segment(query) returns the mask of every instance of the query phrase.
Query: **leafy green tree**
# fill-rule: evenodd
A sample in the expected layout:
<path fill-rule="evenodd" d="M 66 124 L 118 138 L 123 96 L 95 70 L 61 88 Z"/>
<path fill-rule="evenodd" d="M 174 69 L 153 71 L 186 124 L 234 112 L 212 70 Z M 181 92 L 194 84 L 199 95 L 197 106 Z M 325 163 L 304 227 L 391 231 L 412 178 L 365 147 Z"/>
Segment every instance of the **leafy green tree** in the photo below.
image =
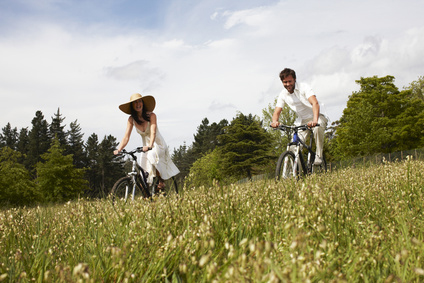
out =
<path fill-rule="evenodd" d="M 277 157 L 280 154 L 286 150 L 288 138 L 285 132 L 278 130 L 271 130 L 270 126 L 278 97 L 278 95 L 274 100 L 273 104 L 269 103 L 267 107 L 262 110 L 262 114 L 263 124 L 265 128 L 270 134 L 272 138 L 273 142 L 273 155 Z M 279 120 L 280 123 L 286 125 L 293 125 L 297 117 L 296 113 L 290 109 L 287 105 L 284 105 L 283 109 L 280 115 Z"/>
<path fill-rule="evenodd" d="M 32 121 L 32 127 L 29 133 L 28 155 L 27 156 L 28 168 L 33 169 L 37 163 L 41 161 L 41 155 L 45 153 L 50 147 L 51 140 L 49 134 L 49 126 L 43 115 L 41 111 L 37 111 L 35 116 Z"/>
<path fill-rule="evenodd" d="M 217 137 L 224 133 L 224 128 L 229 125 L 227 119 L 222 119 L 219 123 L 213 122 L 215 123 L 209 124 L 209 119 L 204 118 L 199 126 L 198 126 L 196 134 L 194 136 L 194 140 L 191 146 L 189 147 L 185 144 L 177 149 L 174 149 L 172 156 L 173 161 L 180 170 L 180 174 L 176 178 L 183 179 L 187 176 L 189 172 L 191 167 L 195 161 L 201 158 L 206 154 L 214 149 L 219 143 Z"/>
<path fill-rule="evenodd" d="M 409 90 L 400 92 L 394 84 L 394 76 L 388 76 L 380 78 L 376 76 L 368 78 L 362 78 L 356 82 L 361 85 L 359 92 L 353 92 L 348 101 L 336 131 L 336 140 L 334 144 L 333 152 L 337 154 L 338 159 L 369 155 L 377 153 L 387 153 L 403 149 L 413 148 L 420 139 L 420 130 L 414 131 L 417 122 L 422 111 L 422 104 L 418 98 L 411 99 L 411 91 Z M 410 139 L 410 142 L 405 142 L 406 137 Z"/>
<path fill-rule="evenodd" d="M 6 123 L 8 124 L 3 128 L 2 129 L 2 134 L 0 134 L 0 147 L 2 147 L 6 146 L 12 149 L 16 149 L 16 145 L 18 138 L 17 128 L 12 128 L 10 123 Z"/>
<path fill-rule="evenodd" d="M 405 90 L 400 93 L 399 102 L 402 112 L 396 116 L 396 122 L 393 131 L 393 139 L 396 144 L 394 151 L 398 151 L 424 147 L 424 100 L 412 94 L 412 90 Z"/>
<path fill-rule="evenodd" d="M 262 126 L 262 124 L 257 117 L 251 114 L 247 115 L 239 113 L 231 122 L 229 126 L 225 128 L 225 133 L 218 137 L 220 144 L 219 148 L 221 152 L 222 164 L 227 176 L 231 176 L 241 178 L 245 177 L 250 178 L 254 175 L 264 171 L 264 166 L 269 165 L 273 157 L 270 153 L 272 149 L 273 143 L 271 136 Z"/>
<path fill-rule="evenodd" d="M 70 129 L 67 133 L 68 140 L 67 143 L 67 148 L 66 153 L 68 154 L 72 154 L 73 156 L 74 165 L 78 168 L 84 168 L 87 164 L 87 159 L 85 150 L 84 146 L 83 135 L 81 128 L 76 119 L 75 121 L 70 123 Z"/>
<path fill-rule="evenodd" d="M 57 111 L 54 116 L 53 118 L 52 116 L 52 121 L 50 125 L 49 131 L 51 139 L 57 138 L 58 139 L 61 146 L 65 147 L 67 144 L 67 134 L 64 129 L 66 125 L 63 125 L 64 118 L 60 112 L 60 108 L 59 107 Z"/>
<path fill-rule="evenodd" d="M 47 153 L 45 153 L 41 156 L 44 161 L 36 164 L 37 176 L 36 182 L 42 196 L 42 200 L 46 202 L 61 202 L 71 200 L 80 196 L 87 184 L 87 182 L 84 178 L 84 170 L 75 167 L 73 163 L 72 155 L 63 155 L 63 150 L 58 139 L 54 139 L 50 148 Z"/>
<path fill-rule="evenodd" d="M 405 89 L 410 90 L 411 90 L 411 98 L 417 98 L 423 100 L 424 100 L 424 76 L 421 76 L 417 79 L 419 80 L 414 81 Z"/>
<path fill-rule="evenodd" d="M 222 165 L 221 160 L 221 153 L 218 147 L 211 151 L 195 161 L 190 169 L 188 176 L 185 183 L 186 187 L 198 187 L 203 186 L 210 187 L 214 185 L 214 182 L 221 183 L 227 183 L 231 182 L 231 179 L 225 175 L 225 171 Z M 224 182 L 224 177 L 226 179 Z M 235 179 L 232 181 L 236 181 Z"/>
<path fill-rule="evenodd" d="M 22 158 L 22 154 L 8 147 L 3 147 L 0 151 L 0 203 L 7 203 L 13 205 L 27 205 L 37 201 L 37 194 L 36 187 L 28 171 L 18 160 Z"/>

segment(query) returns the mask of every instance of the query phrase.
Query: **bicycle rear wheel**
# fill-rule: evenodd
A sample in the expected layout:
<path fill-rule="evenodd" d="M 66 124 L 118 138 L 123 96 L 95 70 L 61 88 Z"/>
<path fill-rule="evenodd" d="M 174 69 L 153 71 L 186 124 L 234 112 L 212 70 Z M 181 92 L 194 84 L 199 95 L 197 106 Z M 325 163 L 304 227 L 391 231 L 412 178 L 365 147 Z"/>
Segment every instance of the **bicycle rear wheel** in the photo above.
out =
<path fill-rule="evenodd" d="M 326 173 L 327 171 L 327 163 L 325 158 L 325 154 L 322 159 L 322 163 L 319 165 L 313 165 L 312 168 L 312 173 L 317 174 L 322 173 Z"/>
<path fill-rule="evenodd" d="M 155 177 L 151 188 L 151 193 L 154 194 L 162 194 L 167 195 L 178 194 L 178 187 L 177 182 L 175 177 L 171 177 L 170 179 L 164 180 L 165 187 L 162 189 L 158 189 L 158 185 L 159 179 Z"/>
<path fill-rule="evenodd" d="M 292 178 L 296 178 L 296 180 L 299 176 L 299 168 L 297 164 L 295 162 L 295 157 L 294 153 L 290 151 L 287 151 L 280 155 L 280 156 L 277 163 L 275 174 L 276 180 Z"/>
<path fill-rule="evenodd" d="M 117 201 L 118 199 L 122 200 L 126 202 L 128 199 L 132 199 L 133 194 L 134 184 L 131 177 L 127 176 L 120 179 L 116 182 L 112 188 L 111 193 L 113 202 Z M 148 195 L 147 195 L 139 184 L 135 184 L 134 199 L 140 197 L 148 197 Z"/>

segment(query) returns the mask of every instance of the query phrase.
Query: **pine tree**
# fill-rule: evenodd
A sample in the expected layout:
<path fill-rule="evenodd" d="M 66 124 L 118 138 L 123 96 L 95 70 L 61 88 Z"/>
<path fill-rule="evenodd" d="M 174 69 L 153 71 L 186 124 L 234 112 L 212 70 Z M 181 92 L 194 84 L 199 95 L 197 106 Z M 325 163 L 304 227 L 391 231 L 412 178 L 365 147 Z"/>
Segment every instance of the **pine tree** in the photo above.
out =
<path fill-rule="evenodd" d="M 250 114 L 246 116 L 241 113 L 239 113 L 231 122 L 229 126 L 225 128 L 225 133 L 217 137 L 221 144 L 219 148 L 221 152 L 222 161 L 224 170 L 226 170 L 228 175 L 242 178 L 245 177 L 250 178 L 254 175 L 264 171 L 264 166 L 269 165 L 270 160 L 274 157 L 270 153 L 272 149 L 272 139 L 269 133 L 266 132 L 258 118 Z"/>
<path fill-rule="evenodd" d="M 62 114 L 60 113 L 60 109 L 59 107 L 57 111 L 54 116 L 53 118 L 52 116 L 52 121 L 50 125 L 49 133 L 51 139 L 57 138 L 61 146 L 62 146 L 66 149 L 67 143 L 67 134 L 64 130 L 64 129 L 66 125 L 62 125 L 65 118 L 62 118 Z"/>
<path fill-rule="evenodd" d="M 110 192 L 114 183 L 121 177 L 124 175 L 122 164 L 122 159 L 116 158 L 113 152 L 116 148 L 118 144 L 115 137 L 109 135 L 105 136 L 99 146 L 98 165 L 99 165 L 101 181 L 101 196 L 107 196 Z"/>
<path fill-rule="evenodd" d="M 171 157 L 173 161 L 176 166 L 180 171 L 180 174 L 176 175 L 179 180 L 183 180 L 189 173 L 191 167 L 195 161 L 195 155 L 193 151 L 192 147 L 188 147 L 184 141 L 184 144 L 177 149 L 174 149 L 174 150 Z"/>
<path fill-rule="evenodd" d="M 81 133 L 81 129 L 79 123 L 78 125 L 77 120 L 74 120 L 76 121 L 70 123 L 70 129 L 67 134 L 68 139 L 67 143 L 68 145 L 66 153 L 68 154 L 72 154 L 73 155 L 74 165 L 78 168 L 83 168 L 88 165 L 87 164 L 87 160 L 86 153 L 84 147 L 83 134 Z"/>
<path fill-rule="evenodd" d="M 10 148 L 15 150 L 16 149 L 16 145 L 18 138 L 17 128 L 12 128 L 10 123 L 6 123 L 8 124 L 3 128 L 2 129 L 2 134 L 0 134 L 0 148 L 6 146 Z"/>
<path fill-rule="evenodd" d="M 99 147 L 98 136 L 94 133 L 88 137 L 85 147 L 86 148 L 87 164 L 87 178 L 89 182 L 89 189 L 84 193 L 91 197 L 96 197 L 100 196 L 101 186 L 101 176 L 99 162 L 98 163 L 99 157 Z"/>
<path fill-rule="evenodd" d="M 18 141 L 17 143 L 16 150 L 20 152 L 21 154 L 21 156 L 19 160 L 20 163 L 24 164 L 27 169 L 30 170 L 29 165 L 27 161 L 27 157 L 29 150 L 29 141 L 28 128 L 22 128 L 19 133 Z"/>
<path fill-rule="evenodd" d="M 60 146 L 60 143 L 58 139 L 54 139 L 50 148 L 47 153 L 45 153 L 41 156 L 44 161 L 36 164 L 37 176 L 36 181 L 44 202 L 61 202 L 74 199 L 81 195 L 87 183 L 87 182 L 84 178 L 84 170 L 76 168 L 73 164 L 73 160 L 71 155 L 63 155 L 63 150 Z"/>
<path fill-rule="evenodd" d="M 218 143 L 217 136 L 223 134 L 223 129 L 228 125 L 228 121 L 224 119 L 219 122 L 218 124 L 214 122 L 209 126 L 209 121 L 206 117 L 202 121 L 201 125 L 197 128 L 197 132 L 194 136 L 194 140 L 192 148 L 193 148 L 193 153 L 195 156 L 195 160 L 199 158 L 203 155 L 212 150 L 216 147 Z"/>
<path fill-rule="evenodd" d="M 49 134 L 49 126 L 43 115 L 41 111 L 37 111 L 35 117 L 32 121 L 32 128 L 29 133 L 28 155 L 27 160 L 28 158 L 28 167 L 32 169 L 38 162 L 42 160 L 41 155 L 45 153 L 50 147 L 51 140 Z"/>

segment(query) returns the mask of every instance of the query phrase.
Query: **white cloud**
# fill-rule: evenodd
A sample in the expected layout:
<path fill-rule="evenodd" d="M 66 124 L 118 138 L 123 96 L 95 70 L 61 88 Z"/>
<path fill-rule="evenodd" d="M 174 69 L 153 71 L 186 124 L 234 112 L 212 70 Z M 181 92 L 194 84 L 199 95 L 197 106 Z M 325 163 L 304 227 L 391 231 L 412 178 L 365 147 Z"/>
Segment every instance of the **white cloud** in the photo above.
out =
<path fill-rule="evenodd" d="M 297 71 L 298 79 L 310 83 L 316 92 L 320 101 L 324 102 L 333 121 L 339 118 L 350 94 L 358 88 L 355 82 L 359 77 L 394 75 L 399 89 L 423 75 L 424 24 L 418 20 L 420 12 L 416 10 L 419 1 L 411 0 L 404 3 L 375 1 L 354 3 L 331 0 L 317 1 L 268 1 L 267 5 L 254 6 L 252 1 L 246 1 L 245 7 L 237 1 L 230 7 L 223 1 L 201 1 L 194 7 L 185 5 L 180 14 L 166 10 L 163 29 L 132 26 L 119 26 L 109 21 L 90 23 L 82 30 L 83 23 L 70 21 L 73 15 L 68 15 L 66 24 L 57 20 L 40 19 L 28 25 L 35 17 L 19 19 L 10 26 L 16 28 L 0 33 L 0 53 L 8 55 L 2 57 L 0 67 L 1 127 L 8 122 L 19 128 L 29 126 L 37 110 L 41 110 L 49 121 L 59 106 L 67 124 L 77 119 L 87 136 L 94 132 L 101 137 L 110 133 L 120 140 L 125 129 L 126 115 L 118 110 L 118 105 L 127 101 L 133 92 L 153 94 L 156 98 L 160 130 L 172 148 L 182 145 L 184 141 L 190 144 L 198 126 L 205 117 L 214 122 L 235 117 L 237 111 L 261 116 L 261 112 L 278 94 L 282 87 L 277 75 L 283 67 L 292 67 Z M 176 1 L 171 5 L 174 12 L 180 3 Z M 396 22 L 390 17 L 391 13 L 398 15 Z M 362 13 L 363 4 L 368 9 Z M 383 17 L 374 11 L 382 11 Z M 357 16 L 361 11 L 361 21 Z"/>

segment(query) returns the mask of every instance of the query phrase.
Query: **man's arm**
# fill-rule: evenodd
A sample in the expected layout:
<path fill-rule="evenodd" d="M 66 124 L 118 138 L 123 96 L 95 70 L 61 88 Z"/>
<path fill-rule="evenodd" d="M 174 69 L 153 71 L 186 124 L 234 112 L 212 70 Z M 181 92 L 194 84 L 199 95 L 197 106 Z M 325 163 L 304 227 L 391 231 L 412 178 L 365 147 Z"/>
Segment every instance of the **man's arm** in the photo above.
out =
<path fill-rule="evenodd" d="M 313 121 L 309 122 L 308 125 L 309 127 L 313 127 L 317 125 L 318 123 L 319 116 L 320 112 L 320 107 L 315 95 L 313 95 L 309 97 L 308 100 L 311 104 L 312 105 L 313 117 Z"/>
<path fill-rule="evenodd" d="M 275 128 L 279 126 L 279 124 L 280 124 L 278 120 L 279 120 L 279 117 L 282 111 L 282 108 L 280 107 L 275 107 L 275 108 L 272 118 L 271 127 Z"/>

